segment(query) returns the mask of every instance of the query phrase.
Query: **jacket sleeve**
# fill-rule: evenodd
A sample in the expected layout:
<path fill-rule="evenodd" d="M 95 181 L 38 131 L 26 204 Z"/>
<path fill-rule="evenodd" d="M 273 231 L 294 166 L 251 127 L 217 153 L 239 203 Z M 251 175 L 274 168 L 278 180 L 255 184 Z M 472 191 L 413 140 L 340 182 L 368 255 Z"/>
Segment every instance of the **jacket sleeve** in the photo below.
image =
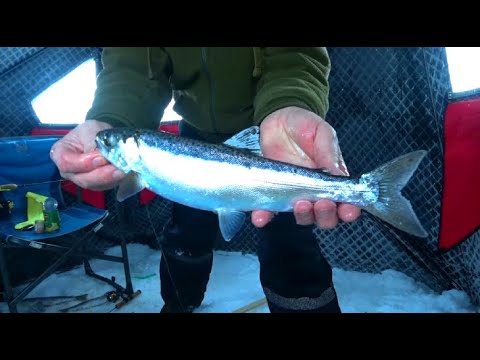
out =
<path fill-rule="evenodd" d="M 106 122 L 115 127 L 122 126 L 157 129 L 162 116 L 172 97 L 172 93 L 168 79 L 168 55 L 159 48 L 119 48 L 104 48 L 102 54 L 103 68 L 97 78 L 97 87 L 91 108 L 86 115 L 87 120 L 93 119 Z"/>
<path fill-rule="evenodd" d="M 328 79 L 331 67 L 330 59 L 326 48 L 322 47 L 300 48 L 276 48 L 270 47 L 262 49 L 256 60 L 256 68 L 260 74 L 254 104 L 254 120 L 257 125 L 271 113 L 281 108 L 289 106 L 297 106 L 311 111 L 324 118 L 328 110 L 328 104 L 329 86 Z"/>

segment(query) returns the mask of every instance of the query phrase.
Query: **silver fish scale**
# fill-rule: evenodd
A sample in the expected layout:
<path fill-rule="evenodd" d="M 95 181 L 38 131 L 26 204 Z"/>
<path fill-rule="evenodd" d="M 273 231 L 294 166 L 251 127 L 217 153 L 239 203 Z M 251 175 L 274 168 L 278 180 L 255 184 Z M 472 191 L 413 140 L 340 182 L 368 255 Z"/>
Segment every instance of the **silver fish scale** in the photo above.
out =
<path fill-rule="evenodd" d="M 364 205 L 377 201 L 378 195 L 375 184 L 368 181 L 327 174 L 320 171 L 271 160 L 254 154 L 249 151 L 221 144 L 212 144 L 180 137 L 171 134 L 147 131 L 137 135 L 137 143 L 145 157 L 149 148 L 162 151 L 156 155 L 150 155 L 144 159 L 146 167 L 140 171 L 147 184 L 153 187 L 154 192 L 161 193 L 179 202 L 186 197 L 199 208 L 205 208 L 207 201 L 213 209 L 223 203 L 235 207 L 235 203 L 244 210 L 256 208 L 267 208 L 278 211 L 289 211 L 295 199 L 318 200 L 322 198 Z M 164 166 L 170 166 L 171 172 L 175 165 L 196 170 L 197 179 L 189 179 L 182 175 L 176 178 L 173 174 L 154 169 L 156 160 L 160 161 L 161 152 L 179 156 L 178 162 L 168 164 L 164 162 Z M 230 172 L 231 179 L 225 179 L 226 172 Z M 211 188 L 212 183 L 216 183 L 217 188 Z M 184 198 L 177 198 L 179 191 Z M 171 162 L 166 156 L 163 161 Z M 162 177 L 161 184 L 156 182 Z"/>
<path fill-rule="evenodd" d="M 174 154 L 182 154 L 194 157 L 198 157 L 204 160 L 209 160 L 239 165 L 248 168 L 253 168 L 268 169 L 284 173 L 287 172 L 301 175 L 328 181 L 338 181 L 343 182 L 354 181 L 351 177 L 329 175 L 317 170 L 310 169 L 261 157 L 254 154 L 247 150 L 239 149 L 222 144 L 211 144 L 187 138 L 178 138 L 178 136 L 167 133 L 152 131 L 145 131 L 137 138 L 148 146 L 161 148 Z"/>
<path fill-rule="evenodd" d="M 245 211 L 256 209 L 268 209 L 272 211 L 290 211 L 294 202 L 301 199 L 315 201 L 322 199 L 352 203 L 360 206 L 370 204 L 378 200 L 378 186 L 364 177 L 355 179 L 343 176 L 335 176 L 321 171 L 272 160 L 263 157 L 249 151 L 225 144 L 215 144 L 182 137 L 164 132 L 130 129 L 118 129 L 99 133 L 99 147 L 108 153 L 108 158 L 118 167 L 127 172 L 133 170 L 139 174 L 147 188 L 172 200 L 203 209 L 217 209 L 224 206 L 241 208 Z"/>

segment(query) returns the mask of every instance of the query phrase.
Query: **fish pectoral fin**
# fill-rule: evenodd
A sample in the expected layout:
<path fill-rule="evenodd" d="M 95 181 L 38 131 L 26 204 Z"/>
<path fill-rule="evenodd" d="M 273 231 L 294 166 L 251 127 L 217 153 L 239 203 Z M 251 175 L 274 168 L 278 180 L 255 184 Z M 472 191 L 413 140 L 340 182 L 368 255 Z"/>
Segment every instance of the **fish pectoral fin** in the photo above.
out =
<path fill-rule="evenodd" d="M 260 128 L 257 126 L 252 126 L 238 133 L 224 142 L 224 144 L 233 147 L 249 151 L 259 156 L 263 156 L 261 149 L 260 142 Z"/>
<path fill-rule="evenodd" d="M 132 171 L 128 173 L 126 177 L 121 181 L 117 190 L 116 196 L 118 201 L 121 202 L 143 190 L 145 187 L 143 183 L 138 174 Z"/>
<path fill-rule="evenodd" d="M 229 241 L 233 239 L 233 238 L 239 231 L 245 222 L 246 214 L 245 212 L 238 211 L 225 209 L 216 210 L 219 218 L 219 224 L 220 230 L 225 241 Z"/>

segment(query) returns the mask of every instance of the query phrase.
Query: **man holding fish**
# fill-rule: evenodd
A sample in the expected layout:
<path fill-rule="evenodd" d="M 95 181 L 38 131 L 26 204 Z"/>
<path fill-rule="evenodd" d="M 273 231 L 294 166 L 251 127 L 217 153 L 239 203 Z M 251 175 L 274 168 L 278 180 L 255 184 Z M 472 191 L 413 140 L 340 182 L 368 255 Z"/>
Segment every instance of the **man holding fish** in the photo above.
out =
<path fill-rule="evenodd" d="M 333 127 L 325 120 L 328 108 L 330 60 L 326 48 L 213 48 L 104 48 L 102 56 L 103 68 L 98 77 L 95 98 L 85 121 L 52 146 L 51 156 L 63 177 L 84 188 L 96 190 L 112 189 L 127 179 L 127 172 L 109 161 L 97 150 L 96 135 L 103 130 L 122 127 L 157 130 L 163 113 L 173 96 L 177 113 L 182 116 L 179 136 L 218 144 L 253 126 L 259 126 L 261 157 L 313 169 L 323 169 L 332 175 L 349 176 Z M 341 222 L 353 222 L 360 217 L 360 207 L 323 198 L 315 201 L 296 199 L 291 212 L 280 212 L 260 209 L 251 211 L 251 220 L 259 232 L 260 279 L 271 312 L 341 312 L 332 280 L 332 269 L 323 256 L 313 232 L 314 226 L 324 229 L 333 229 Z M 175 202 L 171 221 L 165 230 L 160 268 L 161 292 L 165 304 L 161 312 L 191 312 L 202 304 L 212 266 L 214 242 L 219 228 L 219 214 Z M 193 179 L 204 176 L 194 172 L 189 174 Z M 226 213 L 226 230 L 231 213 Z"/>

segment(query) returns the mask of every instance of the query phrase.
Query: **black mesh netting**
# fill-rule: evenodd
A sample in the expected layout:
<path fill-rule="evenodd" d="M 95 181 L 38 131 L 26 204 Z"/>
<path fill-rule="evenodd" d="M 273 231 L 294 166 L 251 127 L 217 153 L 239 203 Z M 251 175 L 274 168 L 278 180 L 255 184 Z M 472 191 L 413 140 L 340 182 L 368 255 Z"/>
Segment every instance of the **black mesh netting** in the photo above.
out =
<path fill-rule="evenodd" d="M 443 176 L 443 122 L 450 86 L 445 52 L 443 48 L 328 48 L 332 61 L 330 107 L 327 119 L 336 129 L 345 160 L 351 174 L 356 175 L 373 169 L 385 162 L 413 150 L 426 149 L 428 154 L 404 191 L 429 235 L 426 240 L 420 240 L 402 233 L 364 212 L 360 220 L 352 224 L 342 224 L 333 231 L 315 231 L 325 254 L 333 266 L 351 270 L 377 272 L 390 268 L 403 272 L 439 291 L 453 287 L 465 290 L 476 303 L 480 303 L 480 232 L 475 234 L 458 246 L 444 254 L 437 251 Z M 0 136 L 26 134 L 35 122 L 29 101 L 53 81 L 93 54 L 98 55 L 95 48 L 44 49 L 45 56 L 36 56 L 25 62 L 11 61 L 16 64 L 13 71 L 0 72 L 0 90 Z M 102 238 L 114 243 L 118 242 L 120 232 L 126 236 L 128 241 L 146 243 L 154 247 L 158 246 L 154 232 L 159 235 L 170 216 L 171 203 L 159 197 L 146 206 L 141 206 L 135 198 L 128 200 L 121 208 L 115 200 L 113 192 L 107 192 L 107 207 L 111 214 L 99 234 Z M 228 243 L 219 238 L 217 249 L 255 253 L 257 242 L 255 228 L 248 221 L 241 233 Z"/>
<path fill-rule="evenodd" d="M 441 87 L 444 83 L 436 78 L 435 89 L 432 80 L 434 76 L 444 76 L 445 72 L 434 71 L 446 60 L 442 51 L 436 51 L 437 62 L 427 61 L 426 53 L 437 49 L 409 48 L 335 48 L 330 50 L 332 61 L 330 108 L 327 118 L 337 132 L 341 148 L 347 165 L 352 175 L 371 170 L 395 157 L 414 150 L 424 149 L 429 152 L 403 193 L 411 200 L 420 220 L 430 234 L 426 243 L 434 248 L 438 230 L 442 176 L 442 122 L 448 87 Z M 438 289 L 439 282 L 419 264 L 417 256 L 424 260 L 431 257 L 417 254 L 413 258 L 408 252 L 414 251 L 409 237 L 392 229 L 386 230 L 386 226 L 365 212 L 362 219 L 354 224 L 342 226 L 333 231 L 316 231 L 325 253 L 332 263 L 347 269 L 366 271 L 380 271 L 388 267 L 399 270 Z M 404 241 L 393 241 L 391 233 Z M 442 286 L 449 285 L 442 282 Z"/>
<path fill-rule="evenodd" d="M 354 224 L 341 226 L 333 231 L 316 231 L 326 255 L 334 265 L 348 269 L 364 271 L 380 271 L 387 268 L 394 268 L 426 283 L 436 289 L 444 289 L 455 284 L 465 290 L 477 301 L 480 289 L 473 279 L 478 272 L 479 257 L 472 239 L 468 240 L 459 247 L 442 256 L 436 251 L 439 229 L 441 198 L 443 179 L 443 123 L 448 91 L 450 86 L 444 48 L 332 48 L 330 52 L 332 60 L 330 108 L 328 119 L 337 131 L 344 158 L 351 173 L 356 174 L 369 170 L 395 157 L 413 150 L 424 149 L 430 152 L 404 191 L 430 235 L 425 242 L 419 241 L 385 225 L 368 214 L 364 214 L 361 220 Z M 470 249 L 466 258 L 466 246 Z"/>
<path fill-rule="evenodd" d="M 0 47 L 0 74 L 1 74 L 10 69 L 27 58 L 30 57 L 38 52 L 44 48 L 38 47 Z"/>

